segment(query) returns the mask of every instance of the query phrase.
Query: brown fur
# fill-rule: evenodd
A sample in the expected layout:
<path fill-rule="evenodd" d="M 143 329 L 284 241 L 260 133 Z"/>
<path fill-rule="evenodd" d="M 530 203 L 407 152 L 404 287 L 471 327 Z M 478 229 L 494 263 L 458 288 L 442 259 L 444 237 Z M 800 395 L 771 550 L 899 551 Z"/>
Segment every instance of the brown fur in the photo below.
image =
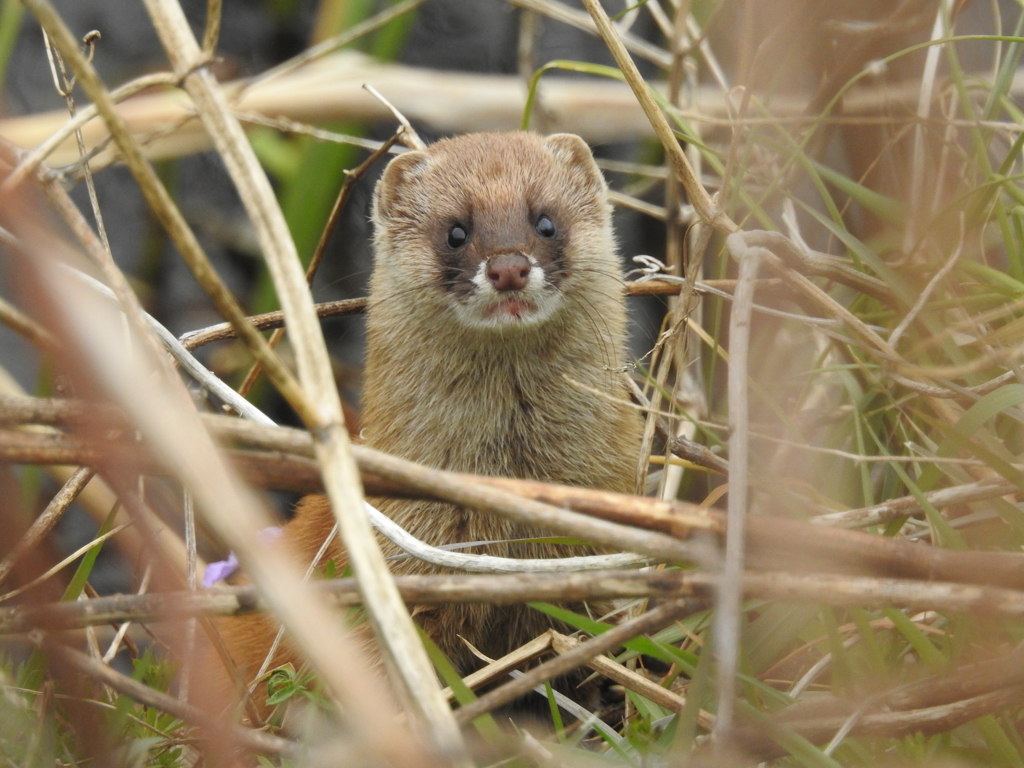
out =
<path fill-rule="evenodd" d="M 368 351 L 363 398 L 364 439 L 368 445 L 430 466 L 457 471 L 540 480 L 630 493 L 639 443 L 639 419 L 624 403 L 628 396 L 616 368 L 623 364 L 626 315 L 604 181 L 582 139 L 564 134 L 546 138 L 526 133 L 470 135 L 438 142 L 426 150 L 408 153 L 391 161 L 375 191 L 376 257 L 367 319 Z M 531 287 L 549 312 L 541 322 L 482 327 L 464 322 L 466 296 L 475 289 L 455 279 L 444 237 L 453 222 L 472 219 L 472 237 L 459 258 L 464 277 L 499 252 L 533 253 L 550 278 L 543 287 L 535 280 Z M 463 673 L 478 664 L 458 637 L 462 636 L 493 658 L 502 655 L 551 626 L 549 619 L 527 607 L 449 604 L 418 611 L 416 619 Z M 433 545 L 482 540 L 509 540 L 545 534 L 496 517 L 435 502 L 381 499 L 375 505 L 413 535 Z M 277 628 L 269 618 L 255 616 L 222 622 L 222 630 L 237 664 L 249 678 L 258 670 Z M 305 497 L 285 530 L 287 539 L 308 563 L 335 522 L 324 496 Z M 476 550 L 503 557 L 534 558 L 586 554 L 578 547 L 530 543 L 500 543 Z M 559 227 L 557 240 L 539 240 L 532 225 L 539 213 L 549 213 Z M 395 561 L 395 573 L 435 573 L 438 568 L 410 558 Z M 345 554 L 336 545 L 330 555 L 341 568 Z M 287 646 L 279 651 L 276 664 L 293 659 Z M 385 554 L 397 554 L 396 546 L 383 540 Z M 602 398 L 572 382 L 612 396 Z"/>

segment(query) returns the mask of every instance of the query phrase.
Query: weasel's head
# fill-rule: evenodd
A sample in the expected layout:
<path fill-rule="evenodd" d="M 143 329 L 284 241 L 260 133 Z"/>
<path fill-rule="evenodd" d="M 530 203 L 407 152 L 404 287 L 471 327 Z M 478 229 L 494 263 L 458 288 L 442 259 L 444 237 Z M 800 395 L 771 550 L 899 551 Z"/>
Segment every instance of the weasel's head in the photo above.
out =
<path fill-rule="evenodd" d="M 556 316 L 572 293 L 599 276 L 618 276 L 605 182 L 586 144 L 577 135 L 559 134 L 544 138 L 530 133 L 473 134 L 438 142 L 426 150 L 409 152 L 392 159 L 377 187 L 374 202 L 377 260 L 374 289 L 402 304 L 428 300 L 436 311 L 448 310 L 458 323 L 470 328 L 507 330 L 537 326 Z"/>

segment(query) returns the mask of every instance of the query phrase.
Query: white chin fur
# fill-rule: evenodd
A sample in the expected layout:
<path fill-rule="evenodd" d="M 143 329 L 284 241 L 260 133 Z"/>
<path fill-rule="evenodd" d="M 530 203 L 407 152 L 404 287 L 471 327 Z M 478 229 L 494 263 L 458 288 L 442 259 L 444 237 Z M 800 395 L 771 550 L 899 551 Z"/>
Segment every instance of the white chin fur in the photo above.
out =
<path fill-rule="evenodd" d="M 473 279 L 475 290 L 468 298 L 454 300 L 455 315 L 461 323 L 473 328 L 502 330 L 535 326 L 548 320 L 562 303 L 562 293 L 548 285 L 544 271 L 535 264 L 531 268 L 526 288 L 520 291 L 497 292 L 485 275 L 486 266 L 482 264 Z"/>

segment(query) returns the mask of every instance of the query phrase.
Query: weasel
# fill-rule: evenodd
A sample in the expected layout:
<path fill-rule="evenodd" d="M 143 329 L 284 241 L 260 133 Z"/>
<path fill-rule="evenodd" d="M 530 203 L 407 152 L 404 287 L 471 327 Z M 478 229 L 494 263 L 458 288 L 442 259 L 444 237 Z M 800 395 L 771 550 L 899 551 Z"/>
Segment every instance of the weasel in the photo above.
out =
<path fill-rule="evenodd" d="M 566 133 L 544 137 L 522 132 L 470 134 L 394 157 L 377 185 L 374 198 L 375 260 L 367 318 L 367 358 L 363 398 L 363 438 L 369 446 L 439 469 L 536 480 L 632 493 L 641 422 L 629 405 L 621 372 L 626 341 L 626 312 L 605 181 L 583 139 Z M 547 535 L 494 516 L 433 501 L 383 499 L 370 501 L 414 536 L 436 546 L 470 541 L 496 542 L 466 550 L 513 558 L 563 557 L 584 554 L 579 547 L 514 540 Z M 503 655 L 551 627 L 551 619 L 525 606 L 455 604 L 418 608 L 415 619 L 463 674 L 480 664 L 460 637 L 492 658 Z M 256 674 L 278 629 L 268 617 L 252 616 L 220 622 L 226 645 L 248 681 Z M 325 496 L 308 496 L 299 503 L 295 518 L 285 526 L 285 540 L 309 563 L 335 523 Z M 430 573 L 441 569 L 408 557 L 394 562 L 395 573 Z M 284 643 L 273 664 L 297 661 Z M 341 571 L 346 559 L 337 544 L 330 554 Z M 396 546 L 384 540 L 385 555 L 399 554 Z"/>

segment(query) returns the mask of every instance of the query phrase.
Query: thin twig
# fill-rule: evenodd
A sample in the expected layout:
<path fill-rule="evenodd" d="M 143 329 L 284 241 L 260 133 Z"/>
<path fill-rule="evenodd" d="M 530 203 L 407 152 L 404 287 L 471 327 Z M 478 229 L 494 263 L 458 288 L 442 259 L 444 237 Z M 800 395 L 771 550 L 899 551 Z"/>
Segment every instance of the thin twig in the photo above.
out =
<path fill-rule="evenodd" d="M 512 4 L 592 34 L 599 34 L 598 28 L 587 14 L 556 0 L 511 0 Z M 650 43 L 642 38 L 629 32 L 621 33 L 625 47 L 637 55 L 664 69 L 670 68 L 672 61 L 671 55 L 663 49 Z"/>
<path fill-rule="evenodd" d="M 913 496 L 906 496 L 885 501 L 875 505 L 844 511 L 827 513 L 811 518 L 810 522 L 819 525 L 847 528 L 864 527 L 879 524 L 884 524 L 896 519 L 919 514 L 922 508 L 920 498 Z M 967 504 L 1017 493 L 1020 489 L 1011 481 L 1000 478 L 991 479 L 937 490 L 923 494 L 924 499 L 934 507 L 939 508 L 960 504 Z M 921 461 L 929 461 L 923 457 Z"/>
<path fill-rule="evenodd" d="M 208 391 L 230 406 L 242 416 L 254 422 L 267 426 L 273 426 L 274 422 L 255 406 L 241 397 L 215 374 L 203 365 L 158 321 L 147 313 L 143 313 L 145 320 L 177 363 Z M 80 234 L 80 240 L 85 244 L 91 241 L 91 232 L 87 227 L 83 230 L 84 222 L 68 196 L 56 183 L 47 183 L 46 188 L 50 193 L 50 199 L 66 221 L 76 233 Z M 102 295 L 117 302 L 115 294 L 103 284 L 81 271 L 69 268 L 69 273 Z"/>
<path fill-rule="evenodd" d="M 405 145 L 414 150 L 421 150 L 426 149 L 426 145 L 404 115 L 374 87 L 368 83 L 364 83 L 362 87 L 387 108 L 400 124 L 401 128 L 396 135 Z"/>
<path fill-rule="evenodd" d="M 238 337 L 230 323 L 222 323 L 185 333 L 179 339 L 185 349 L 192 350 L 216 341 L 232 339 Z M 360 314 L 364 312 L 368 303 L 366 298 L 357 298 L 316 304 L 318 317 L 323 318 Z M 249 317 L 246 319 L 258 330 L 268 330 L 285 327 L 284 313 L 279 310 Z"/>
<path fill-rule="evenodd" d="M 745 233 L 747 245 L 764 247 L 770 250 L 788 264 L 809 274 L 828 278 L 880 300 L 890 305 L 895 305 L 897 300 L 893 291 L 884 281 L 858 270 L 845 259 L 808 250 L 781 233 L 765 230 L 752 230 Z"/>
<path fill-rule="evenodd" d="M 73 120 L 76 114 L 76 106 L 73 96 L 74 78 L 69 79 L 60 53 L 55 50 L 44 32 L 44 42 L 55 86 L 64 99 L 71 119 Z M 103 246 L 112 259 L 112 253 L 102 213 L 99 204 L 91 168 L 86 159 L 82 169 L 98 235 Z M 75 130 L 75 136 L 80 158 L 84 160 L 87 155 L 86 145 L 80 128 Z M 99 32 L 94 32 L 86 37 L 90 39 L 89 48 L 89 59 L 91 60 L 95 42 L 90 35 L 99 38 Z"/>
<path fill-rule="evenodd" d="M 805 296 L 831 316 L 841 322 L 850 331 L 854 338 L 868 350 L 890 362 L 898 362 L 902 359 L 890 345 L 855 315 L 809 279 L 789 266 L 771 251 L 764 251 L 763 256 L 764 262 L 775 271 L 796 291 Z"/>
<path fill-rule="evenodd" d="M 35 172 L 48 156 L 66 140 L 99 114 L 97 107 L 91 104 L 80 111 L 32 151 L 23 157 L 11 173 L 0 185 L 0 196 L 9 193 Z M 175 85 L 179 79 L 172 73 L 154 73 L 140 77 L 125 84 L 110 92 L 111 100 L 116 103 L 124 100 L 142 91 L 153 87 Z"/>
<path fill-rule="evenodd" d="M 326 250 L 327 245 L 348 199 L 355 183 L 383 156 L 389 152 L 399 138 L 399 134 L 395 134 L 375 149 L 367 159 L 353 170 L 345 172 L 345 178 L 306 270 L 307 284 L 311 287 Z M 262 365 L 256 361 L 237 390 L 241 397 L 246 397 L 262 371 Z M 268 342 L 271 348 L 276 348 L 284 334 L 285 328 L 283 326 L 273 332 Z M 318 318 L 322 316 L 318 310 Z"/>
<path fill-rule="evenodd" d="M 989 693 L 936 706 L 904 711 L 886 712 L 864 715 L 858 718 L 850 731 L 851 736 L 872 736 L 893 739 L 916 733 L 926 736 L 949 731 L 986 715 L 1017 708 L 1024 700 L 1024 685 L 1002 687 Z M 800 720 L 779 720 L 778 725 L 813 742 L 827 742 L 846 722 L 849 716 L 844 714 L 837 716 L 813 716 Z M 780 756 L 789 752 L 762 735 L 759 727 L 756 731 L 745 730 L 737 733 L 737 739 L 745 749 L 763 757 Z"/>
<path fill-rule="evenodd" d="M 527 663 L 551 650 L 551 638 L 553 630 L 548 630 L 532 640 L 525 643 L 499 659 L 486 660 L 481 653 L 463 638 L 464 644 L 477 656 L 487 661 L 486 665 L 463 678 L 462 683 L 472 691 L 499 678 L 503 678 L 513 670 Z M 449 702 L 453 702 L 457 699 L 451 688 L 447 688 L 444 692 Z"/>
<path fill-rule="evenodd" d="M 303 52 L 265 72 L 252 80 L 246 85 L 246 89 L 262 84 L 293 71 L 327 55 L 384 26 L 396 18 L 415 9 L 427 0 L 403 0 L 394 5 L 338 34 L 304 50 Z M 243 95 L 244 89 L 238 96 Z"/>
<path fill-rule="evenodd" d="M 108 664 L 114 659 L 120 648 L 121 644 L 124 640 L 131 625 L 131 621 L 125 621 L 118 628 L 114 638 L 102 658 L 103 663 Z M 142 580 L 137 594 L 144 595 L 148 590 L 153 570 L 151 564 L 147 564 L 143 574 Z M 187 673 L 183 675 L 182 686 L 185 692 L 180 697 L 182 701 L 187 701 L 188 695 Z M 189 647 L 185 665 L 186 669 L 189 664 L 188 656 L 193 651 Z M 137 646 L 132 650 L 137 657 Z M 89 593 L 91 598 L 95 599 L 97 595 Z"/>
<path fill-rule="evenodd" d="M 681 713 L 686 703 L 685 698 L 659 685 L 616 662 L 600 654 L 586 663 L 591 669 L 677 714 Z M 551 630 L 551 643 L 556 652 L 563 654 L 576 647 L 581 643 L 578 639 Z M 709 732 L 714 726 L 714 716 L 701 709 L 698 714 L 698 724 Z"/>

